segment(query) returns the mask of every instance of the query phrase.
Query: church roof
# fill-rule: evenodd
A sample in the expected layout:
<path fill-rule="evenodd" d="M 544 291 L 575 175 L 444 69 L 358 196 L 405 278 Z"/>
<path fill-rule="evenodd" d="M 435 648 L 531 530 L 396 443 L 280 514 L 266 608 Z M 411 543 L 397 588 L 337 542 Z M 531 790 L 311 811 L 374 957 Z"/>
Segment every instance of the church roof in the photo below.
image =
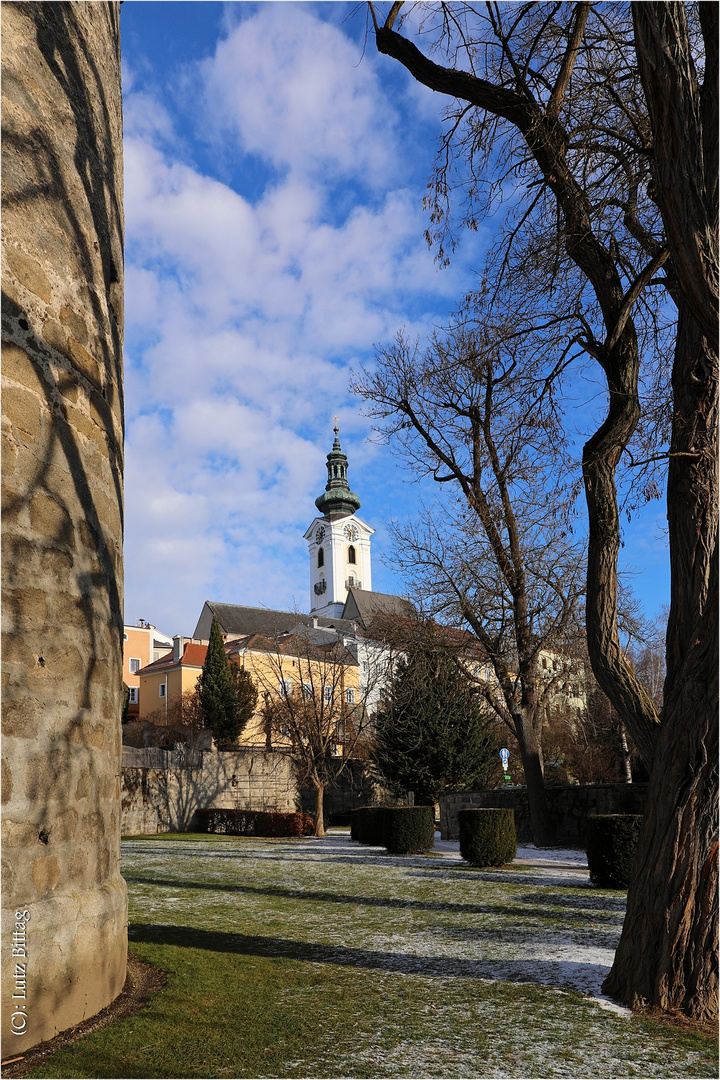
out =
<path fill-rule="evenodd" d="M 394 595 L 362 590 L 350 587 L 343 611 L 343 621 L 359 622 L 365 630 L 369 629 L 371 622 L 380 615 L 392 617 L 412 618 L 417 616 L 416 609 L 410 601 Z"/>
<path fill-rule="evenodd" d="M 311 619 L 316 618 L 317 626 L 338 629 L 352 634 L 354 628 L 351 622 L 345 619 L 312 616 L 301 613 L 275 610 L 259 607 L 251 607 L 206 601 L 194 633 L 192 637 L 208 639 L 213 613 L 217 616 L 222 631 L 229 636 L 239 637 L 257 633 L 271 638 L 279 634 L 291 631 L 299 624 L 310 625 Z"/>

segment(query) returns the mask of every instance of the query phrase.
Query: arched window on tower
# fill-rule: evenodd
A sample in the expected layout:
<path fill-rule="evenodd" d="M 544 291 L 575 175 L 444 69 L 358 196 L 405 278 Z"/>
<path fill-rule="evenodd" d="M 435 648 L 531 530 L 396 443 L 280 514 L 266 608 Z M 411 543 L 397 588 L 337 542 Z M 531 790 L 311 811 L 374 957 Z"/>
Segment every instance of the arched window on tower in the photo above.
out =
<path fill-rule="evenodd" d="M 348 549 L 348 563 L 352 564 L 356 564 L 356 556 L 355 547 L 351 544 Z"/>
<path fill-rule="evenodd" d="M 323 567 L 325 563 L 324 556 L 324 549 L 320 548 L 318 551 L 317 560 L 317 564 L 318 568 Z"/>

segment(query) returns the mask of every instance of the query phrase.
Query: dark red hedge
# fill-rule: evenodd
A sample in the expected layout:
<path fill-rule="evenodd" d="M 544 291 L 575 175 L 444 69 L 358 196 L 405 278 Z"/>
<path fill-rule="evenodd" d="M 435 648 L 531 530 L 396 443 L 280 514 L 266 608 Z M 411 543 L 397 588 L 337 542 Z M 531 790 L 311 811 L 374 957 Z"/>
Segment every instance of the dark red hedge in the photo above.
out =
<path fill-rule="evenodd" d="M 311 835 L 314 830 L 314 821 L 310 814 L 299 812 L 279 812 L 211 808 L 197 810 L 198 832 L 247 836 L 276 837 L 303 836 Z"/>

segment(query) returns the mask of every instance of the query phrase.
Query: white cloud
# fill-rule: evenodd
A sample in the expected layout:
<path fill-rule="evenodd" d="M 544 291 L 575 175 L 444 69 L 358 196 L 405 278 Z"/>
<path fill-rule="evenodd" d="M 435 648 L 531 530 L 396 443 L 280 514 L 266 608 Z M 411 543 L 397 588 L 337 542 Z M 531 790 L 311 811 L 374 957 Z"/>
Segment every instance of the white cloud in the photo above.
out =
<path fill-rule="evenodd" d="M 306 6 L 293 3 L 264 3 L 230 30 L 227 38 L 219 43 L 214 57 L 202 63 L 206 89 L 205 118 L 221 138 L 227 129 L 237 132 L 245 149 L 280 169 L 288 168 L 304 175 L 352 176 L 354 180 L 374 186 L 384 186 L 398 166 L 391 149 L 396 133 L 397 115 L 384 96 L 369 56 L 362 59 L 358 45 L 347 38 L 340 28 L 317 18 Z"/>

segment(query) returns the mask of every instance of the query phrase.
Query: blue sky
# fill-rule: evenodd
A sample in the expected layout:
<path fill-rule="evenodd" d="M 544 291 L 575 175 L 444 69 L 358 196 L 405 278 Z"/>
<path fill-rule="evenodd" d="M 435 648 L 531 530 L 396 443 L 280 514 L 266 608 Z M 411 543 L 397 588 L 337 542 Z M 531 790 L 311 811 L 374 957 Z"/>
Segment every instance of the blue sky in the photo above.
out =
<path fill-rule="evenodd" d="M 386 447 L 370 441 L 370 424 L 348 387 L 351 370 L 372 360 L 374 345 L 389 341 L 400 327 L 421 336 L 445 321 L 481 268 L 490 233 L 482 229 L 463 238 L 449 269 L 438 269 L 423 237 L 428 221 L 421 205 L 441 124 L 443 100 L 413 82 L 392 60 L 377 55 L 371 38 L 365 48 L 365 14 L 354 3 L 232 3 L 126 0 L 121 9 L 125 124 L 126 302 L 126 466 L 125 619 L 132 624 L 145 617 L 167 633 L 191 634 L 205 600 L 309 610 L 309 570 L 303 533 L 316 513 L 313 499 L 323 491 L 334 416 L 350 463 L 349 481 L 363 503 L 359 515 L 377 530 L 373 540 L 373 588 L 402 593 L 403 584 L 382 561 L 390 556 L 385 521 L 413 515 L 421 493 Z M 663 504 L 655 502 L 626 526 L 622 563 L 635 569 L 631 584 L 650 615 L 668 600 Z"/>

